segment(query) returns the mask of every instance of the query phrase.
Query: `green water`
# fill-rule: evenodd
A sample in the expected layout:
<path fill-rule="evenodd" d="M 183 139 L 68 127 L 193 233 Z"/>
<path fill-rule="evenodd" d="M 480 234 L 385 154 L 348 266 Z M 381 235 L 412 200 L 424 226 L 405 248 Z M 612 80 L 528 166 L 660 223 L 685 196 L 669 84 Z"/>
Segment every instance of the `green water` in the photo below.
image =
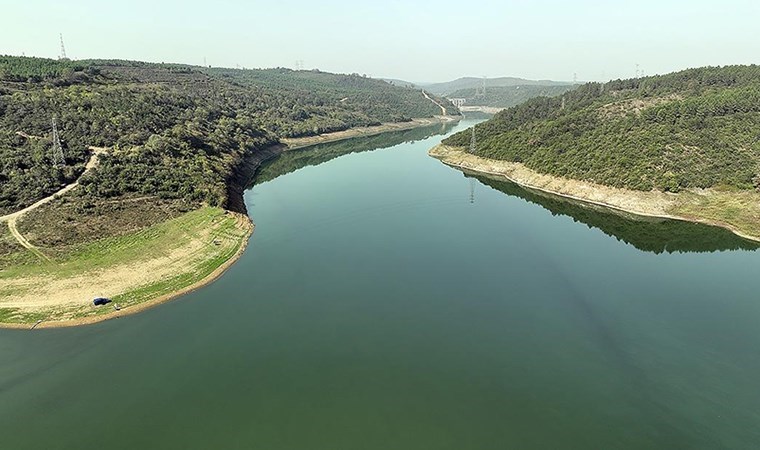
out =
<path fill-rule="evenodd" d="M 333 449 L 616 449 L 757 448 L 760 441 L 760 283 L 755 246 L 719 229 L 671 221 L 641 220 L 540 195 L 503 182 L 466 176 L 425 155 L 442 137 L 437 129 L 324 146 L 287 155 L 266 168 L 245 198 L 257 225 L 250 248 L 220 281 L 178 300 L 130 317 L 81 328 L 0 332 L 0 449 Z"/>

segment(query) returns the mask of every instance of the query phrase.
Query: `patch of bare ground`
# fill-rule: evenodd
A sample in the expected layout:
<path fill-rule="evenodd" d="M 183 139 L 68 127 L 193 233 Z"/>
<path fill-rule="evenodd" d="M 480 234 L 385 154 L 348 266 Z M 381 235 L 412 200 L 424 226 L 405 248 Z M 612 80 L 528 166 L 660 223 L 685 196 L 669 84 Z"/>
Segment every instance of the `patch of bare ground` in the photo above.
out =
<path fill-rule="evenodd" d="M 60 254 L 70 247 L 100 239 L 132 233 L 176 217 L 194 208 L 181 201 L 160 199 L 154 196 L 127 196 L 109 199 L 90 199 L 72 195 L 59 198 L 23 217 L 18 224 L 19 231 L 33 244 L 51 254 Z"/>
<path fill-rule="evenodd" d="M 641 98 L 629 99 L 607 104 L 600 107 L 599 112 L 601 118 L 606 119 L 621 117 L 631 114 L 640 114 L 644 109 L 666 103 L 679 100 L 683 97 L 674 93 L 670 95 L 661 97 Z"/>

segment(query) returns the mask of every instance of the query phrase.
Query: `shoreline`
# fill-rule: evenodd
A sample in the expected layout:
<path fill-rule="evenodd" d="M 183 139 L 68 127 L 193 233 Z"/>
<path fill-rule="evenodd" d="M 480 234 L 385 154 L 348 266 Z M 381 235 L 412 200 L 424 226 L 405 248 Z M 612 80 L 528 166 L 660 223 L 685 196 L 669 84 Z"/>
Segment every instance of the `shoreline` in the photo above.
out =
<path fill-rule="evenodd" d="M 243 163 L 246 169 L 234 174 L 228 188 L 234 199 L 228 200 L 230 204 L 227 211 L 240 217 L 246 225 L 246 232 L 235 254 L 205 277 L 181 289 L 119 310 L 97 315 L 65 320 L 14 323 L 0 322 L 0 329 L 20 329 L 25 330 L 63 328 L 90 325 L 136 314 L 173 300 L 209 285 L 216 281 L 241 258 L 247 247 L 255 229 L 255 224 L 245 209 L 243 198 L 245 190 L 240 182 L 246 177 L 248 182 L 255 177 L 259 167 L 264 161 L 275 158 L 285 151 L 300 149 L 324 143 L 331 143 L 366 136 L 373 136 L 396 131 L 403 131 L 433 125 L 459 121 L 462 116 L 433 116 L 435 117 L 413 119 L 409 122 L 389 123 L 368 127 L 361 127 L 309 137 L 292 139 L 282 139 L 281 143 L 265 148 L 266 158 L 258 158 L 252 164 L 250 160 Z M 243 205 L 243 211 L 237 211 L 239 205 Z"/>
<path fill-rule="evenodd" d="M 21 323 L 14 323 L 0 322 L 0 329 L 23 329 L 27 330 L 63 328 L 89 325 L 132 315 L 139 313 L 159 305 L 169 302 L 211 284 L 217 280 L 241 258 L 247 247 L 255 228 L 254 224 L 250 217 L 246 215 L 230 211 L 241 219 L 247 229 L 235 254 L 221 264 L 205 277 L 177 291 L 162 295 L 153 299 L 141 302 L 133 306 L 127 306 L 117 311 L 113 310 L 104 314 L 64 320 L 43 321 L 34 323 L 29 322 Z"/>
<path fill-rule="evenodd" d="M 562 178 L 537 172 L 519 163 L 483 158 L 469 153 L 463 150 L 439 144 L 430 150 L 428 154 L 449 166 L 468 172 L 502 177 L 522 187 L 581 202 L 641 216 L 692 222 L 724 228 L 740 237 L 751 241 L 760 242 L 760 237 L 746 232 L 731 224 L 724 221 L 702 217 L 675 214 L 672 210 L 682 207 L 684 202 L 692 202 L 696 199 L 684 199 L 684 194 L 678 194 L 659 192 L 640 192 L 600 185 L 589 182 Z"/>
<path fill-rule="evenodd" d="M 373 136 L 395 131 L 403 131 L 438 124 L 454 122 L 461 120 L 463 116 L 435 116 L 427 118 L 415 118 L 408 122 L 389 122 L 374 126 L 350 128 L 346 130 L 321 134 L 320 135 L 297 138 L 286 138 L 280 140 L 286 147 L 283 151 L 295 150 L 320 144 L 329 143 L 361 137 Z"/>

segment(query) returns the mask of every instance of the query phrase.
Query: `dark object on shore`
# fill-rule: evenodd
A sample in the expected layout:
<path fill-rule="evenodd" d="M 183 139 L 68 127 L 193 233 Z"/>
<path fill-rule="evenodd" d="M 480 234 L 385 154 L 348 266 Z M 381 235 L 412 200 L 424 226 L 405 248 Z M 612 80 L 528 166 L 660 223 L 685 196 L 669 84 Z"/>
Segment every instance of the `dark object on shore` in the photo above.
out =
<path fill-rule="evenodd" d="M 119 304 L 114 303 L 113 307 L 115 311 L 117 311 L 121 310 L 121 306 L 120 308 Z"/>
<path fill-rule="evenodd" d="M 111 302 L 111 300 L 107 298 L 98 297 L 93 300 L 93 304 L 96 306 L 105 305 Z"/>

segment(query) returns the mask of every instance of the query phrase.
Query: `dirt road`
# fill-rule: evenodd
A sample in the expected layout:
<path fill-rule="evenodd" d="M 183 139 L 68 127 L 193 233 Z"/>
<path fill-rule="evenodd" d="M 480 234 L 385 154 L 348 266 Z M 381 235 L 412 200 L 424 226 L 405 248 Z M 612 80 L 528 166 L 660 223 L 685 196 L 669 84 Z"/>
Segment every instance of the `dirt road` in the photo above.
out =
<path fill-rule="evenodd" d="M 106 153 L 107 149 L 98 147 L 90 147 L 92 154 L 85 167 L 84 171 L 76 181 L 64 187 L 50 196 L 46 197 L 23 209 L 13 213 L 2 216 L 0 216 L 0 223 L 7 222 L 10 230 L 12 234 L 21 245 L 34 253 L 38 256 L 49 261 L 49 258 L 46 256 L 21 235 L 17 228 L 17 223 L 20 218 L 26 214 L 50 202 L 56 198 L 67 193 L 75 188 L 79 185 L 79 181 L 84 175 L 97 166 L 99 154 Z"/>
<path fill-rule="evenodd" d="M 446 117 L 447 113 L 446 108 L 442 105 L 432 98 L 423 90 L 422 92 L 425 98 L 432 102 L 440 108 L 442 112 L 441 115 Z"/>

